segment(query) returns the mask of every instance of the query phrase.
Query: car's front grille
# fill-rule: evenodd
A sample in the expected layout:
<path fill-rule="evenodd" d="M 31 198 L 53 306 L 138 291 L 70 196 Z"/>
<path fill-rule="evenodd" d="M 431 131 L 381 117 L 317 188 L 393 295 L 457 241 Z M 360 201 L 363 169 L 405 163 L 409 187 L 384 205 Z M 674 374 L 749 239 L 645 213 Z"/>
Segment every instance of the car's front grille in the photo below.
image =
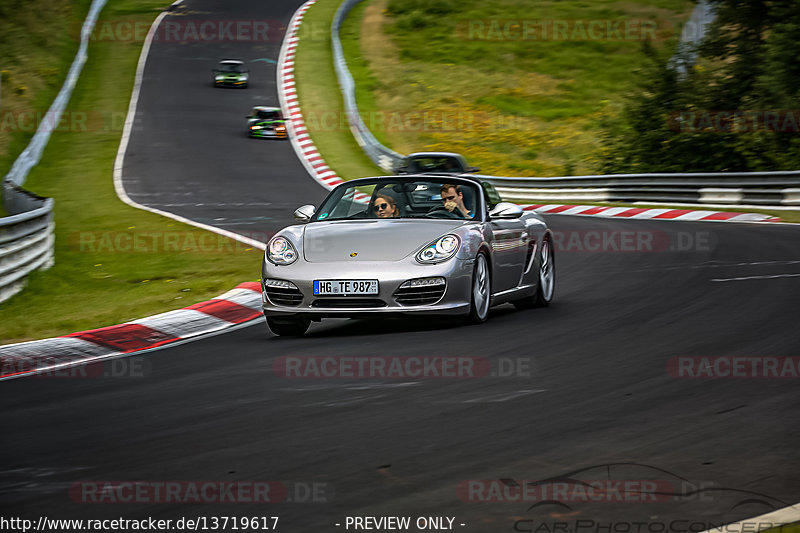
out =
<path fill-rule="evenodd" d="M 382 300 L 374 298 L 361 298 L 339 297 L 332 297 L 328 298 L 321 298 L 312 302 L 312 307 L 319 308 L 374 308 L 385 307 L 386 303 Z"/>
<path fill-rule="evenodd" d="M 291 306 L 296 306 L 300 304 L 303 298 L 303 294 L 299 289 L 293 288 L 288 288 L 266 287 L 266 293 L 267 297 L 274 305 Z"/>
<path fill-rule="evenodd" d="M 436 303 L 443 297 L 445 290 L 445 284 L 440 285 L 405 287 L 401 287 L 394 293 L 394 297 L 397 302 L 402 305 L 428 305 Z"/>

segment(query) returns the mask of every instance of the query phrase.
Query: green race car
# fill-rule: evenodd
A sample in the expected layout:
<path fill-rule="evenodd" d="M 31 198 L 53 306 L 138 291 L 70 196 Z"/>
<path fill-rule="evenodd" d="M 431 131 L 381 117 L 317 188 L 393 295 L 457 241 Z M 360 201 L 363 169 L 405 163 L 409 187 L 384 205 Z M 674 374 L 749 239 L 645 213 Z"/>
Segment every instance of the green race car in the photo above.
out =
<path fill-rule="evenodd" d="M 214 74 L 214 87 L 232 87 L 247 88 L 249 80 L 249 69 L 246 68 L 244 62 L 240 60 L 231 59 L 227 59 L 220 62 L 218 68 L 211 70 Z"/>
<path fill-rule="evenodd" d="M 285 120 L 281 113 L 280 107 L 255 106 L 252 110 L 250 115 L 246 117 L 248 119 L 247 126 L 247 132 L 250 137 L 265 138 L 287 138 L 287 134 Z"/>

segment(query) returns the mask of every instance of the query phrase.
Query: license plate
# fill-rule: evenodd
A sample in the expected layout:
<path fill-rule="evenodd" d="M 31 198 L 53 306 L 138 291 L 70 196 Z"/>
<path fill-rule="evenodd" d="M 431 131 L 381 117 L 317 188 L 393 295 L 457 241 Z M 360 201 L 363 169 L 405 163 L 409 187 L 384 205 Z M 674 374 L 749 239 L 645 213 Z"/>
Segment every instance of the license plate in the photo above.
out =
<path fill-rule="evenodd" d="M 378 295 L 378 280 L 314 280 L 314 295 Z"/>

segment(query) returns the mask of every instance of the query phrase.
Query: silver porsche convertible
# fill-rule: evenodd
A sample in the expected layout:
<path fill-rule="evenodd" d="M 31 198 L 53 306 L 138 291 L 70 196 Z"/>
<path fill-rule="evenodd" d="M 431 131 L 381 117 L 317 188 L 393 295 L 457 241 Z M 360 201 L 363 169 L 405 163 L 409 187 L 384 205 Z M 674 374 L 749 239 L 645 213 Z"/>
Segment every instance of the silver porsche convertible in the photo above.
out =
<path fill-rule="evenodd" d="M 477 324 L 487 320 L 490 306 L 513 302 L 517 307 L 548 306 L 554 295 L 555 268 L 552 235 L 542 217 L 515 204 L 502 202 L 491 184 L 470 176 L 405 175 L 357 179 L 343 183 L 331 191 L 318 209 L 308 204 L 297 209 L 294 215 L 299 224 L 284 228 L 268 242 L 261 271 L 262 306 L 269 328 L 276 335 L 304 335 L 311 322 L 331 317 L 372 317 L 396 315 L 457 315 Z"/>

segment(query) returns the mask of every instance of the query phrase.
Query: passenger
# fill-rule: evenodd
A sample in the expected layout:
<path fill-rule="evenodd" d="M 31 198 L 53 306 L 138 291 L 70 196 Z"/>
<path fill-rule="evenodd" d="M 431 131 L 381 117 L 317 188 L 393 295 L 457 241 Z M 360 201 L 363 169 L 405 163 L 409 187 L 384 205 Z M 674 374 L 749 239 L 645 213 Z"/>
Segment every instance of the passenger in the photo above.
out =
<path fill-rule="evenodd" d="M 399 210 L 394 200 L 391 196 L 383 194 L 378 194 L 373 201 L 372 209 L 378 218 L 394 218 L 399 216 Z"/>
<path fill-rule="evenodd" d="M 444 172 L 451 173 L 460 173 L 462 169 L 460 167 L 457 163 L 455 159 L 451 158 L 448 158 L 445 163 L 444 168 Z"/>
<path fill-rule="evenodd" d="M 465 206 L 463 196 L 461 189 L 461 185 L 443 184 L 440 189 L 445 208 L 452 213 L 455 211 L 455 213 L 466 218 L 473 218 L 473 213 Z"/>

